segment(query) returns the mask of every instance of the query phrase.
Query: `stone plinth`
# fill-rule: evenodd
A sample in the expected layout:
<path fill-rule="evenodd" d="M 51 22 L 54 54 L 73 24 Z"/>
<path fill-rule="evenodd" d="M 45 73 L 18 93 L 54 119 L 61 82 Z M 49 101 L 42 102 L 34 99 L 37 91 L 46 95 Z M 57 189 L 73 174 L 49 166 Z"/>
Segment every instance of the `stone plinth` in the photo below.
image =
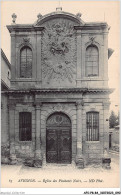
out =
<path fill-rule="evenodd" d="M 106 169 L 111 169 L 110 162 L 111 164 L 111 158 L 102 158 L 102 167 Z"/>
<path fill-rule="evenodd" d="M 82 169 L 84 168 L 84 161 L 83 157 L 79 156 L 81 157 L 76 157 L 76 164 L 77 168 Z"/>

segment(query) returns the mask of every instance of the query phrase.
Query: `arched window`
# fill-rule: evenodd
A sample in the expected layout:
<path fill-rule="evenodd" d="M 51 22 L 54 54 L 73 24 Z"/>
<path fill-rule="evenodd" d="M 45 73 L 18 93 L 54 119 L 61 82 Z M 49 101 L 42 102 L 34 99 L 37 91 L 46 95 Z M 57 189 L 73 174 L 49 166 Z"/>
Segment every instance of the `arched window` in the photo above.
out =
<path fill-rule="evenodd" d="M 86 50 L 86 54 L 85 67 L 85 76 L 98 76 L 99 74 L 99 55 L 98 48 L 95 46 L 88 46 Z"/>
<path fill-rule="evenodd" d="M 97 112 L 87 112 L 86 114 L 86 118 L 87 132 L 87 141 L 99 141 L 99 113 Z"/>
<path fill-rule="evenodd" d="M 20 112 L 19 115 L 19 140 L 22 141 L 31 141 L 32 137 L 32 131 L 31 133 L 32 129 L 32 120 L 31 113 L 29 112 Z"/>
<path fill-rule="evenodd" d="M 25 47 L 23 47 L 20 52 L 20 77 L 23 78 L 31 78 L 32 76 L 32 50 L 27 46 Z"/>

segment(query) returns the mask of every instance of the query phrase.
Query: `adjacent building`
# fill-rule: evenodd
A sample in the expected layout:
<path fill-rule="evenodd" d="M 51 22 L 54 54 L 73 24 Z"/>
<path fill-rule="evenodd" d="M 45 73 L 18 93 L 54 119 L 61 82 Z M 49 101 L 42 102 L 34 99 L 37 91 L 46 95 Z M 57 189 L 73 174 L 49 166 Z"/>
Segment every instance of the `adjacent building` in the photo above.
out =
<path fill-rule="evenodd" d="M 118 125 L 113 128 L 109 129 L 109 149 L 114 151 L 119 152 L 120 144 L 119 142 L 120 138 L 120 131 L 119 133 L 120 129 L 120 126 Z"/>
<path fill-rule="evenodd" d="M 5 54 L 3 50 L 1 48 L 1 93 L 2 91 L 1 96 L 1 156 L 2 154 L 1 162 L 4 163 L 8 163 L 9 149 L 9 141 L 8 118 L 8 95 L 6 93 L 10 88 L 11 69 L 11 65 Z"/>

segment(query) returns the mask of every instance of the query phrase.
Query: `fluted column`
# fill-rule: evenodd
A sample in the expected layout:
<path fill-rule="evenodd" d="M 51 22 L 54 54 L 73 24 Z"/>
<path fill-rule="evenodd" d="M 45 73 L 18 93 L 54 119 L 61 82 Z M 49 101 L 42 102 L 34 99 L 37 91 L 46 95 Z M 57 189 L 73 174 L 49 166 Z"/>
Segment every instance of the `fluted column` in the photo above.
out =
<path fill-rule="evenodd" d="M 14 104 L 10 104 L 9 107 L 9 130 L 10 144 L 10 164 L 16 164 L 16 160 L 15 145 L 15 105 Z"/>
<path fill-rule="evenodd" d="M 80 168 L 84 168 L 84 161 L 82 151 L 82 113 L 83 105 L 83 101 L 78 101 L 77 103 L 76 101 L 77 115 L 77 152 L 76 159 L 76 163 L 79 169 Z"/>
<path fill-rule="evenodd" d="M 41 108 L 42 104 L 41 103 L 37 103 L 35 107 L 36 115 L 36 135 L 35 150 L 35 159 L 34 166 L 37 167 L 41 167 L 42 165 L 42 161 L 41 146 Z"/>

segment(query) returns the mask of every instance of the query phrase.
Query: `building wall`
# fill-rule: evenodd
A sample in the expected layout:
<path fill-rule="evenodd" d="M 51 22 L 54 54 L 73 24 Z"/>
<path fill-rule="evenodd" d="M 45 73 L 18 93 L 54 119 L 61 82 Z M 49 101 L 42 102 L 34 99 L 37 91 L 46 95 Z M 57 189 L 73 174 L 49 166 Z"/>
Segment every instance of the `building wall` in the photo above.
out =
<path fill-rule="evenodd" d="M 68 87 L 100 88 L 104 88 L 108 87 L 108 27 L 106 23 L 91 23 L 86 25 L 91 25 L 87 28 L 85 24 L 78 23 L 79 21 L 72 18 L 67 17 L 63 14 L 58 18 L 55 13 L 54 19 L 50 16 L 45 19 L 44 22 L 40 22 L 35 25 L 35 28 L 26 30 L 21 26 L 18 30 L 15 24 L 14 26 L 15 30 L 11 31 L 11 48 L 12 74 L 12 78 L 11 82 L 13 90 L 15 88 L 21 89 L 26 88 L 55 88 Z M 85 64 L 86 48 L 90 45 L 94 45 L 98 48 L 99 54 L 99 76 L 93 76 L 85 77 Z M 33 57 L 32 72 L 32 78 L 20 78 L 20 49 L 25 46 L 29 46 L 32 50 Z M 56 56 L 49 51 L 52 45 L 52 42 L 56 42 L 55 41 L 54 37 L 58 37 L 55 28 L 60 25 L 59 44 L 59 48 L 62 43 L 66 43 L 70 51 L 62 55 L 61 54 Z M 38 29 L 36 32 L 35 30 L 37 25 Z M 82 24 L 83 28 L 80 28 Z M 61 68 L 58 67 L 61 66 Z"/>
<path fill-rule="evenodd" d="M 20 104 L 16 104 L 15 111 L 15 146 L 16 154 L 17 158 L 21 158 L 34 157 L 35 153 L 35 140 L 36 134 L 35 136 L 36 130 L 36 119 L 35 108 L 31 103 L 29 104 L 24 105 L 19 103 Z M 72 124 L 72 130 L 71 128 L 72 134 L 72 158 L 74 161 L 76 154 L 76 113 L 76 108 L 74 104 L 59 104 L 61 107 L 58 111 L 58 108 L 57 110 L 58 104 L 55 104 L 48 103 L 44 104 L 43 103 L 41 110 L 41 116 L 40 121 L 41 127 L 40 132 L 41 130 L 42 153 L 42 155 L 45 161 L 46 161 L 46 121 L 50 114 L 57 112 L 61 112 L 67 114 L 71 120 Z M 32 114 L 32 141 L 19 141 L 19 112 L 31 112 Z"/>
<path fill-rule="evenodd" d="M 8 143 L 9 142 L 9 138 L 8 123 L 8 104 L 7 106 L 8 102 L 8 97 L 7 96 L 3 94 L 1 97 L 1 143 L 4 144 Z"/>
<path fill-rule="evenodd" d="M 59 15 L 55 13 L 52 15 L 45 16 L 41 21 L 41 19 L 34 25 L 15 25 L 8 26 L 11 36 L 11 57 L 12 69 L 11 90 L 8 95 L 9 99 L 9 123 L 10 145 L 10 155 L 11 159 L 15 160 L 15 155 L 18 160 L 24 160 L 27 158 L 36 158 L 37 144 L 42 146 L 39 150 L 42 154 L 43 159 L 43 163 L 46 163 L 46 122 L 49 115 L 55 112 L 61 112 L 68 115 L 72 124 L 72 162 L 76 162 L 77 154 L 81 154 L 85 160 L 85 164 L 96 162 L 100 162 L 104 156 L 104 151 L 109 151 L 109 132 L 108 115 L 109 105 L 108 72 L 108 25 L 105 23 L 84 23 L 80 18 L 64 13 Z M 86 48 L 91 45 L 96 46 L 99 52 L 99 76 L 85 76 L 85 66 Z M 32 141 L 19 141 L 19 112 L 32 112 Z M 32 78 L 20 78 L 20 51 L 24 46 L 31 47 L 33 59 L 32 70 Z M 87 141 L 86 134 L 87 130 L 86 117 L 86 112 L 93 111 L 99 112 L 99 141 Z M 38 122 L 37 110 L 36 108 L 37 104 L 42 104 L 40 110 L 40 117 Z M 38 143 L 38 135 L 40 135 L 42 144 Z"/>
<path fill-rule="evenodd" d="M 74 162 L 76 158 L 77 152 L 77 110 L 75 98 L 73 100 L 71 99 L 72 95 L 70 96 L 71 102 L 70 100 L 66 101 L 68 95 L 60 94 L 58 99 L 58 94 L 56 94 L 56 97 L 53 102 L 51 98 L 54 94 L 48 94 L 48 96 L 40 94 L 35 96 L 30 94 L 28 95 L 11 95 L 9 98 L 10 105 L 13 101 L 15 103 L 14 108 L 14 114 L 13 121 L 10 122 L 15 124 L 13 125 L 15 129 L 13 129 L 15 138 L 15 153 L 18 160 L 23 159 L 23 162 L 27 158 L 35 158 L 36 142 L 36 124 L 37 120 L 36 115 L 36 109 L 35 102 L 42 102 L 40 113 L 40 117 L 39 121 L 40 125 L 40 129 L 39 129 L 41 136 L 41 150 L 43 159 L 43 163 L 46 163 L 46 123 L 47 119 L 52 113 L 59 112 L 65 113 L 69 117 L 71 121 L 72 127 L 71 132 L 72 130 L 72 162 Z M 80 127 L 80 134 L 82 134 L 82 152 L 85 160 L 85 164 L 95 162 L 99 163 L 104 155 L 104 150 L 109 150 L 109 146 L 108 121 L 107 122 L 108 116 L 108 105 L 106 101 L 108 97 L 103 95 L 95 95 L 92 94 L 83 96 L 82 117 L 79 123 L 81 127 L 82 123 L 82 128 Z M 32 112 L 32 141 L 19 141 L 19 112 Z M 90 111 L 94 111 L 99 112 L 99 141 L 87 141 L 86 134 L 87 130 L 86 117 L 86 113 Z M 81 98 L 80 94 L 75 94 L 76 99 L 80 97 Z M 64 102 L 60 101 L 60 98 L 65 100 Z"/>
<path fill-rule="evenodd" d="M 118 130 L 114 129 L 109 129 L 109 136 L 111 136 L 111 148 L 109 149 L 119 152 L 119 143 L 120 145 L 119 139 L 120 141 L 119 135 L 120 137 L 119 132 L 119 128 Z"/>
<path fill-rule="evenodd" d="M 2 49 L 1 50 L 1 92 L 2 90 L 1 95 L 1 153 L 2 159 L 1 157 L 1 162 L 9 162 L 5 160 L 9 157 L 9 125 L 8 114 L 9 110 L 8 103 L 8 97 L 5 93 L 5 90 L 8 90 L 10 87 L 11 70 L 10 64 L 7 58 Z"/>
<path fill-rule="evenodd" d="M 113 146 L 118 145 L 119 145 L 119 130 L 114 130 L 112 137 L 112 144 Z"/>
<path fill-rule="evenodd" d="M 8 97 L 4 94 L 2 94 L 1 97 L 1 163 L 8 163 L 8 159 L 10 154 L 10 147 L 9 142 L 10 144 L 9 135 L 9 127 L 8 112 L 9 108 L 8 110 Z"/>
<path fill-rule="evenodd" d="M 24 159 L 28 157 L 34 157 L 35 149 L 35 127 L 36 129 L 35 124 L 35 108 L 31 103 L 27 105 L 20 104 L 16 104 L 15 111 L 15 149 L 16 157 L 19 158 L 24 158 Z M 19 112 L 31 112 L 32 114 L 32 141 L 19 141 Z"/>

